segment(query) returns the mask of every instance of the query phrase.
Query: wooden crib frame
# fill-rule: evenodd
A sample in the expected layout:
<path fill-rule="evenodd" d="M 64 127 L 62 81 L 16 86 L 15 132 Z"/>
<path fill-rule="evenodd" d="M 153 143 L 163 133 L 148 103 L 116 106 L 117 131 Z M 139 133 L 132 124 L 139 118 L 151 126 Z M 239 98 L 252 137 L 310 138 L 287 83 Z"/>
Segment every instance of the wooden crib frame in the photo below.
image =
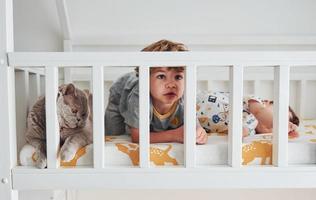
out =
<path fill-rule="evenodd" d="M 0 89 L 1 93 L 0 104 L 0 126 L 2 130 L 0 144 L 0 199 L 18 200 L 18 190 L 50 189 L 117 188 L 137 188 L 141 189 L 152 188 L 198 188 L 316 188 L 316 166 L 289 166 L 287 162 L 288 144 L 288 118 L 290 67 L 297 66 L 316 66 L 316 52 L 291 51 L 229 52 L 165 52 L 161 53 L 145 52 L 130 52 L 126 53 L 108 52 L 84 52 L 80 53 L 70 52 L 46 52 L 36 53 L 14 52 L 13 45 L 12 0 L 1 0 L 1 30 L 1 41 L 0 62 Z M 140 120 L 140 167 L 104 167 L 104 129 L 103 125 L 104 109 L 104 99 L 103 71 L 105 66 L 140 66 Z M 92 66 L 94 120 L 93 125 L 95 131 L 93 136 L 94 158 L 93 166 L 85 168 L 62 169 L 58 168 L 60 161 L 56 158 L 59 142 L 55 100 L 57 95 L 53 91 L 57 91 L 58 83 L 58 70 L 60 66 L 67 68 L 81 66 Z M 185 93 L 185 140 L 184 144 L 185 160 L 185 165 L 177 167 L 151 168 L 149 160 L 149 121 L 148 117 L 149 113 L 149 66 L 186 66 Z M 228 165 L 203 167 L 195 165 L 195 98 L 189 98 L 196 96 L 196 66 L 224 66 L 230 68 L 230 90 L 231 108 L 228 145 Z M 263 167 L 245 167 L 241 166 L 242 152 L 242 116 L 243 72 L 245 66 L 271 66 L 275 68 L 274 77 L 275 107 L 274 111 L 273 166 Z M 46 97 L 47 135 L 47 169 L 37 169 L 29 167 L 17 166 L 16 117 L 15 81 L 14 72 L 17 67 L 45 67 Z"/>

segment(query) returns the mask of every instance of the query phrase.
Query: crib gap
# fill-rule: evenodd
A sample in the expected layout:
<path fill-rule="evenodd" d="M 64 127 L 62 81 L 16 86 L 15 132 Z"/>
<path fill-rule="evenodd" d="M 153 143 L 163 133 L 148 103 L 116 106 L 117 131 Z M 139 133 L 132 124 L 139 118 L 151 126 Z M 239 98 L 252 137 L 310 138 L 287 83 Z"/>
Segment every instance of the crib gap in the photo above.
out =
<path fill-rule="evenodd" d="M 16 113 L 16 126 L 17 140 L 18 164 L 25 166 L 32 166 L 32 161 L 24 154 L 28 154 L 29 151 L 32 151 L 32 147 L 26 144 L 27 119 L 28 114 L 31 109 L 40 96 L 44 95 L 45 91 L 45 83 L 44 68 L 15 68 L 15 81 Z"/>
<path fill-rule="evenodd" d="M 150 147 L 149 151 L 150 163 L 150 167 L 156 168 L 173 167 L 183 167 L 184 163 L 184 149 L 183 140 L 177 132 L 183 131 L 184 117 L 184 99 L 183 95 L 185 91 L 185 69 L 182 67 L 150 67 L 149 91 L 150 93 L 150 108 L 149 112 L 150 116 Z M 163 134 L 165 135 L 158 136 L 158 134 Z M 164 133 L 160 132 L 164 130 Z"/>
<path fill-rule="evenodd" d="M 274 100 L 274 70 L 272 66 L 244 66 L 244 80 L 243 103 L 243 129 L 242 152 L 242 166 L 255 166 L 253 165 L 263 166 L 272 165 L 272 117 L 268 119 L 269 131 L 268 129 L 257 127 L 262 125 L 262 121 L 260 117 L 259 119 L 256 113 L 258 112 L 252 108 L 258 109 L 257 108 L 264 106 L 264 107 L 269 106 L 269 110 L 268 113 L 273 113 L 273 107 L 270 107 L 270 102 Z"/>
<path fill-rule="evenodd" d="M 75 108 L 81 113 L 81 110 L 86 108 L 89 110 L 88 100 L 88 93 L 91 92 L 91 67 L 87 66 L 67 67 L 62 67 L 62 66 L 58 68 L 58 87 L 60 91 L 60 87 L 64 87 L 68 88 L 72 84 L 76 89 L 76 95 L 85 97 L 87 101 L 82 101 L 82 99 L 79 99 L 82 104 L 78 107 Z M 60 137 L 60 146 L 59 150 L 58 157 L 60 164 L 60 168 L 74 168 L 79 166 L 88 167 L 93 167 L 93 162 L 88 159 L 84 158 L 84 154 L 90 154 L 89 149 L 91 148 L 91 144 L 86 146 L 86 145 L 80 147 L 70 155 L 69 153 L 68 158 L 62 159 L 61 156 L 61 150 L 64 144 L 66 145 L 65 141 L 67 137 Z M 84 116 L 79 116 L 80 120 L 86 121 L 85 126 L 90 126 L 91 123 L 88 122 L 89 114 L 88 110 Z M 91 153 L 90 158 L 91 160 L 93 153 Z M 64 112 L 68 108 L 63 108 Z M 59 127 L 61 131 L 61 128 L 59 123 Z M 72 110 L 73 113 L 74 106 Z M 56 94 L 57 96 L 57 91 Z M 58 94 L 61 95 L 63 94 Z"/>
<path fill-rule="evenodd" d="M 197 167 L 226 166 L 228 165 L 228 111 L 229 101 L 228 97 L 229 87 L 229 66 L 199 66 L 197 69 L 197 83 L 196 112 L 197 122 L 203 127 L 207 134 L 207 143 L 203 145 L 196 145 L 196 163 Z"/>
<path fill-rule="evenodd" d="M 19 154 L 19 164 L 23 166 L 36 166 L 38 160 L 40 155 L 36 153 L 36 149 L 33 145 L 37 146 L 36 140 L 44 141 L 43 138 L 45 138 L 45 143 L 41 145 L 46 149 L 46 141 L 49 134 L 45 133 L 40 134 L 34 133 L 37 131 L 42 132 L 43 130 L 39 127 L 46 127 L 46 123 L 42 116 L 46 114 L 46 107 L 42 107 L 47 104 L 47 98 L 45 98 L 45 102 L 43 105 L 43 98 L 47 95 L 46 86 L 47 71 L 43 68 L 27 67 L 29 68 L 16 68 L 15 73 L 16 77 L 15 81 L 16 93 L 16 97 L 17 135 L 17 146 Z M 57 98 L 58 87 L 64 83 L 63 69 L 50 66 L 46 69 L 56 69 L 56 73 L 54 77 L 58 77 L 56 85 L 56 91 L 52 91 L 57 95 L 52 98 Z M 27 140 L 26 135 L 27 130 L 32 128 L 27 126 L 32 126 L 34 134 L 28 134 L 28 138 L 34 138 Z M 54 158 L 50 158 L 46 155 L 47 161 L 57 160 L 57 164 L 59 161 L 59 157 Z M 44 167 L 48 164 L 44 161 L 36 167 Z M 56 144 L 56 147 L 50 146 L 51 151 L 59 151 Z M 50 140 L 49 146 L 50 144 L 60 140 Z M 33 113 L 32 117 L 28 117 L 30 112 Z M 46 132 L 51 129 L 46 128 Z M 51 138 L 57 136 L 49 136 Z M 48 119 L 46 115 L 45 119 Z M 55 165 L 59 167 L 59 164 Z"/>
<path fill-rule="evenodd" d="M 127 101 L 131 98 L 135 100 L 135 95 L 138 95 L 138 91 L 139 91 L 135 69 L 137 67 L 113 66 L 106 66 L 104 69 L 104 94 L 105 116 L 105 133 L 104 164 L 106 168 L 111 167 L 138 167 L 140 161 L 139 142 L 133 142 L 131 138 L 131 129 L 125 122 L 131 119 L 129 114 L 134 108 L 134 114 L 139 112 L 139 102 L 134 100 L 130 106 Z M 122 84 L 118 84 L 119 80 Z M 129 115 L 128 119 L 124 119 Z"/>
<path fill-rule="evenodd" d="M 316 82 L 315 78 L 316 76 L 316 66 L 292 66 L 290 72 L 291 81 L 290 88 L 290 105 L 292 109 L 295 113 L 299 120 L 299 125 L 297 129 L 297 134 L 289 135 L 288 142 L 288 164 L 291 166 L 297 166 L 301 165 L 304 166 L 314 164 L 316 163 L 316 158 L 315 154 L 316 150 L 316 107 L 315 102 L 316 94 L 315 96 Z"/>

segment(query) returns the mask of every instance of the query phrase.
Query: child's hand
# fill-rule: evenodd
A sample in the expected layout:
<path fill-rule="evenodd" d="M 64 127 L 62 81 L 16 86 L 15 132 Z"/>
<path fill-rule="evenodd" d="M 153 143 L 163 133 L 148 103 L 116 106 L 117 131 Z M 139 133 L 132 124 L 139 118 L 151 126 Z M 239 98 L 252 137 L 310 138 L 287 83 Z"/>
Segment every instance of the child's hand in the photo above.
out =
<path fill-rule="evenodd" d="M 243 127 L 243 133 L 242 134 L 243 138 L 249 136 L 249 129 L 245 127 Z"/>
<path fill-rule="evenodd" d="M 295 138 L 299 136 L 299 132 L 298 134 L 297 129 L 298 128 L 297 125 L 296 125 L 291 122 L 289 122 L 288 132 L 289 130 L 288 135 L 290 138 Z"/>
<path fill-rule="evenodd" d="M 205 144 L 207 141 L 208 137 L 206 131 L 200 126 L 198 126 L 196 130 L 196 143 L 199 144 Z"/>

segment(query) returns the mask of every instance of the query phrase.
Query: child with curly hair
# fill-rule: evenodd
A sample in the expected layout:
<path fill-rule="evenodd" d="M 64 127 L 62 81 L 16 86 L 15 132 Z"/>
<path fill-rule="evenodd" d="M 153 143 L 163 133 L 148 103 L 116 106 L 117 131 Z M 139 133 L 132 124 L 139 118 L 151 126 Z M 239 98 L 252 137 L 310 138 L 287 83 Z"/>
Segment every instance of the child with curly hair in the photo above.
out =
<path fill-rule="evenodd" d="M 150 143 L 173 142 L 183 143 L 184 137 L 183 117 L 184 115 L 184 100 L 183 96 L 184 88 L 184 67 L 170 67 L 163 66 L 159 67 L 150 67 Z M 131 134 L 132 142 L 139 142 L 139 93 L 138 70 L 136 67 L 135 72 L 128 73 L 119 78 L 113 85 L 110 90 L 109 102 L 105 114 L 105 134 L 123 134 L 127 132 Z M 188 50 L 184 44 L 174 42 L 167 40 L 161 40 L 144 48 L 142 51 L 186 51 Z M 196 144 L 205 144 L 207 141 L 207 135 L 204 129 L 197 122 L 196 133 Z"/>

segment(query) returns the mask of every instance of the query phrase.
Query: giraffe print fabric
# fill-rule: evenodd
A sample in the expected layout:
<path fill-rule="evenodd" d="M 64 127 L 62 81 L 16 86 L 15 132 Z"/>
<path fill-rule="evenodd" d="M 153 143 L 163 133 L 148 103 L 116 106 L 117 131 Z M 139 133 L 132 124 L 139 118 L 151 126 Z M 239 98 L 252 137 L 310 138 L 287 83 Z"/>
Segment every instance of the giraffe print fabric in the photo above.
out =
<path fill-rule="evenodd" d="M 289 164 L 307 164 L 316 163 L 316 159 L 314 155 L 316 151 L 316 120 L 304 120 L 299 128 L 300 137 L 296 138 L 289 138 L 288 152 L 289 158 Z M 135 166 L 139 165 L 139 145 L 131 142 L 130 137 L 125 134 L 120 136 L 106 136 L 105 141 L 105 166 Z M 242 155 L 242 165 L 270 165 L 272 162 L 272 134 L 258 134 L 243 138 Z M 208 143 L 204 145 L 196 145 L 196 164 L 201 166 L 216 165 L 224 165 L 228 163 L 227 153 L 228 145 L 228 139 L 227 134 L 215 133 L 209 133 Z M 150 161 L 152 166 L 162 166 L 169 167 L 184 164 L 184 148 L 183 144 L 173 143 L 150 144 Z M 61 162 L 61 167 L 92 166 L 93 162 L 93 145 L 90 144 L 79 149 L 71 161 L 67 162 Z M 35 166 L 36 158 L 35 150 L 32 146 L 27 144 L 23 148 L 20 153 L 20 163 L 24 166 Z"/>

